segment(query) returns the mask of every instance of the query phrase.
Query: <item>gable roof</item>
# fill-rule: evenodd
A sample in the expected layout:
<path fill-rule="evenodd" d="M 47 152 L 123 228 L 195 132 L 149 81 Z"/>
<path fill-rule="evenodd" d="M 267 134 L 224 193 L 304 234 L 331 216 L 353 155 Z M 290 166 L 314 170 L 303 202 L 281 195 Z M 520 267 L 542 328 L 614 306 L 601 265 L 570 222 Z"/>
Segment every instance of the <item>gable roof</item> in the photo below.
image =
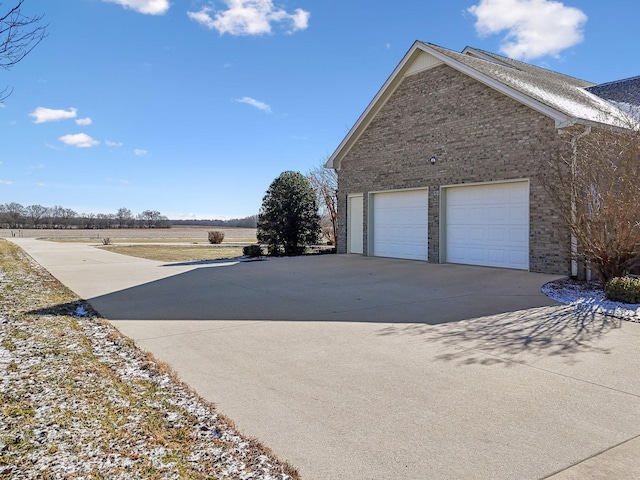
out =
<path fill-rule="evenodd" d="M 444 64 L 553 119 L 557 128 L 562 128 L 577 124 L 623 127 L 628 124 L 628 118 L 625 112 L 603 98 L 589 91 L 595 84 L 478 49 L 468 47 L 461 53 L 428 43 L 417 41 L 406 54 L 333 154 L 326 163 L 327 167 L 339 169 L 340 162 L 402 81 L 408 75 Z"/>

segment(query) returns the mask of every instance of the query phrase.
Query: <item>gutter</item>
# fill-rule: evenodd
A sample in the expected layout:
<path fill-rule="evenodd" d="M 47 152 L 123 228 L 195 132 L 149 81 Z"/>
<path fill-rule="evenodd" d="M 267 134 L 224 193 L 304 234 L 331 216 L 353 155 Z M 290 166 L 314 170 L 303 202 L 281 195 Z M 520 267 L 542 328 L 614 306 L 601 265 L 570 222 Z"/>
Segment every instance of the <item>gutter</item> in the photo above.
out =
<path fill-rule="evenodd" d="M 571 173 L 572 177 L 571 194 L 571 214 L 572 222 L 575 222 L 576 210 L 576 203 L 575 199 L 577 195 L 574 179 L 576 174 L 577 152 L 577 147 L 578 141 L 591 133 L 591 126 L 587 125 L 582 133 L 579 134 L 572 137 L 571 141 L 572 151 L 572 156 Z M 578 275 L 578 264 L 577 260 L 578 244 L 576 236 L 572 232 L 570 241 L 571 255 L 571 277 L 575 279 Z M 587 273 L 590 278 L 590 268 Z"/>

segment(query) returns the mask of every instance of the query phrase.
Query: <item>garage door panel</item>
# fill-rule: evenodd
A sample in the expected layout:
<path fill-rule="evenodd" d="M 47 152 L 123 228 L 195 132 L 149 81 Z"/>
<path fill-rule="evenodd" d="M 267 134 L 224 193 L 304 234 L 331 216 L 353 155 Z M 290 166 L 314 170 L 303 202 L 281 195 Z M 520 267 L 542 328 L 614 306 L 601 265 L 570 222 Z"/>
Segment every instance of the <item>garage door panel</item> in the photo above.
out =
<path fill-rule="evenodd" d="M 446 234 L 446 262 L 461 263 L 524 269 L 529 269 L 529 191 L 528 182 L 450 187 L 445 190 L 446 200 L 445 228 Z"/>
<path fill-rule="evenodd" d="M 428 195 L 427 190 L 404 191 L 376 193 L 372 195 L 372 234 L 373 238 L 372 249 L 373 255 L 397 258 L 417 259 L 427 260 L 428 208 Z"/>
<path fill-rule="evenodd" d="M 504 244 L 509 242 L 510 233 L 507 228 L 501 227 L 503 228 L 497 227 L 488 231 L 488 240 L 496 244 Z"/>
<path fill-rule="evenodd" d="M 513 229 L 509 230 L 509 242 L 518 242 L 523 244 L 528 243 L 529 237 L 529 233 L 528 228 L 522 228 L 518 229 Z M 528 247 L 527 250 L 528 252 Z"/>

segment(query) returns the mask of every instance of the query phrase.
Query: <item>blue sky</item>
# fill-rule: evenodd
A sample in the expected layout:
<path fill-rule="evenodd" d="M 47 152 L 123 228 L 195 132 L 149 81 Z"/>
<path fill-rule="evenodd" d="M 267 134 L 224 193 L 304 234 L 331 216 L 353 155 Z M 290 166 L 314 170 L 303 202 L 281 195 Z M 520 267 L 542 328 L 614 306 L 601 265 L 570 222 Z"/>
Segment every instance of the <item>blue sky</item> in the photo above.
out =
<path fill-rule="evenodd" d="M 231 218 L 257 214 L 268 184 L 284 170 L 306 171 L 322 163 L 334 150 L 416 39 L 459 51 L 468 45 L 516 58 L 596 83 L 640 75 L 636 48 L 640 3 L 623 0 L 594 1 L 504 0 L 401 1 L 221 0 L 24 0 L 23 14 L 44 14 L 49 36 L 26 58 L 10 70 L 0 70 L 0 90 L 9 85 L 14 91 L 0 107 L 0 203 L 59 205 L 84 213 L 112 213 L 124 206 L 136 213 L 152 208 L 171 218 Z M 14 2 L 7 0 L 0 7 L 0 15 Z"/>

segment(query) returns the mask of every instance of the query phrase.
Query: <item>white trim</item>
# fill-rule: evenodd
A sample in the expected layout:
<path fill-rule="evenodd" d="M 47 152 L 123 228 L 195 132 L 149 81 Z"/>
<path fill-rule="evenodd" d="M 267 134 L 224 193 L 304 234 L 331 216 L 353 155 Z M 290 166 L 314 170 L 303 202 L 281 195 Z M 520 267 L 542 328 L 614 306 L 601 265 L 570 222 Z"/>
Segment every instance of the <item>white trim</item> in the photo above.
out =
<path fill-rule="evenodd" d="M 428 236 L 429 214 L 429 187 L 412 187 L 414 188 L 397 189 L 383 190 L 369 191 L 367 195 L 367 256 L 376 256 L 374 249 L 374 241 L 375 241 L 373 229 L 375 224 L 374 205 L 375 201 L 373 199 L 376 194 L 384 194 L 401 193 L 422 191 L 426 192 L 427 198 L 427 216 L 426 220 L 427 224 L 427 258 L 421 261 L 428 261 Z"/>
<path fill-rule="evenodd" d="M 429 187 L 425 186 L 423 187 L 399 188 L 398 189 L 378 190 L 373 190 L 368 192 L 369 196 L 372 194 L 381 193 L 407 192 L 411 191 L 420 190 L 429 190 Z"/>
<path fill-rule="evenodd" d="M 516 183 L 525 182 L 530 182 L 530 178 L 518 178 L 516 179 L 511 179 L 497 180 L 481 182 L 471 182 L 455 184 L 440 185 L 440 190 L 448 188 L 451 188 L 467 186 L 476 186 L 496 184 Z"/>
<path fill-rule="evenodd" d="M 361 230 L 362 228 L 362 237 L 364 237 L 364 193 L 353 193 L 347 195 L 347 214 L 346 219 L 347 241 L 346 249 L 347 253 L 364 254 L 364 238 L 361 239 L 360 252 L 352 252 L 351 246 L 352 234 L 351 223 L 352 211 L 351 200 L 355 198 L 361 198 L 363 203 L 363 208 L 360 214 L 362 221 Z"/>
<path fill-rule="evenodd" d="M 415 42 L 407 53 L 388 78 L 372 100 L 345 137 L 336 150 L 327 161 L 325 166 L 329 168 L 333 168 L 339 171 L 341 158 L 351 149 L 351 139 L 357 132 L 359 137 L 360 133 L 367 127 L 370 121 L 369 116 L 373 117 L 386 101 L 378 106 L 378 104 L 387 93 L 390 95 L 393 92 L 387 92 L 394 82 L 400 83 L 399 73 L 404 70 L 413 54 L 419 49 L 419 42 Z M 348 150 L 342 152 L 348 145 Z"/>
<path fill-rule="evenodd" d="M 442 185 L 440 186 L 439 191 L 440 202 L 439 207 L 439 263 L 447 263 L 447 199 L 446 190 L 454 188 L 512 184 L 513 183 L 526 183 L 529 194 L 529 207 L 531 204 L 531 184 L 529 178 L 521 178 L 517 179 L 512 179 L 481 182 L 476 182 Z M 529 210 L 528 220 L 529 218 L 529 237 L 528 241 L 529 247 L 529 259 L 528 264 L 530 270 L 531 238 L 531 215 Z"/>
<path fill-rule="evenodd" d="M 564 128 L 583 121 L 566 115 L 504 84 L 461 63 L 421 42 L 415 42 L 372 100 L 326 163 L 325 166 L 339 171 L 342 158 L 347 154 L 356 141 L 401 82 L 414 59 L 416 52 L 423 52 L 431 55 L 445 64 L 523 104 L 554 120 L 557 128 Z"/>
<path fill-rule="evenodd" d="M 572 119 L 568 116 L 494 79 L 472 68 L 465 65 L 450 57 L 424 45 L 425 48 L 434 56 L 453 68 L 515 100 L 555 120 L 556 126 L 564 124 Z"/>

